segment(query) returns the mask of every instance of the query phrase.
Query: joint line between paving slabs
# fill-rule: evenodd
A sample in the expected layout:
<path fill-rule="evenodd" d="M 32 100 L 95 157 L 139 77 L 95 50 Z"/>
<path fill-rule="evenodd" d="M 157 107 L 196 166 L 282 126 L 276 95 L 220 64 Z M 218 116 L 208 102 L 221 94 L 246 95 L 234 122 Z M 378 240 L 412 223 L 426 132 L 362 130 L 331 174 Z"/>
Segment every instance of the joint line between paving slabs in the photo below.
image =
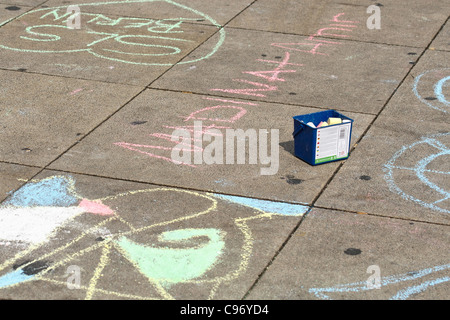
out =
<path fill-rule="evenodd" d="M 315 208 L 315 204 L 318 199 L 345 163 L 345 161 L 338 166 L 332 175 L 328 180 L 326 184 L 318 194 L 313 201 L 308 211 L 304 214 L 299 222 L 275 254 L 271 260 L 260 274 L 244 296 L 243 299 L 245 300 L 248 295 L 257 284 L 261 278 L 282 250 L 295 232 L 300 226 L 302 222 L 310 211 Z M 359 142 L 361 141 L 377 119 L 380 114 L 381 114 L 397 91 L 404 82 L 421 58 L 430 47 L 432 43 L 437 36 L 441 31 L 447 22 L 450 18 L 449 16 L 419 56 L 414 65 L 406 74 L 399 84 L 389 97 L 383 106 L 380 110 L 376 115 L 364 132 L 358 140 L 354 147 L 350 150 L 349 154 L 351 154 Z M 329 208 L 322 208 L 325 209 L 331 209 Z"/>
<path fill-rule="evenodd" d="M 310 105 L 302 104 L 298 104 L 287 102 L 281 102 L 266 100 L 259 100 L 246 97 L 239 97 L 235 99 L 251 102 L 260 103 L 264 103 L 282 105 L 300 107 L 315 109 L 322 110 L 329 110 L 329 108 L 325 107 Z M 230 96 L 214 94 L 208 93 L 178 90 L 174 89 L 162 88 L 156 88 L 152 87 L 147 89 L 162 91 L 165 92 L 172 92 L 179 93 L 190 94 L 209 97 L 218 98 L 230 99 Z M 372 113 L 357 111 L 350 111 L 353 113 L 363 115 L 374 116 L 377 114 Z M 346 110 L 340 109 L 335 109 L 342 112 Z"/>
<path fill-rule="evenodd" d="M 147 89 L 143 87 L 143 89 L 125 103 L 117 110 L 108 116 L 85 135 L 77 141 L 70 146 L 64 151 L 46 165 L 42 167 L 36 166 L 31 166 L 27 165 L 27 167 L 33 167 L 40 168 L 40 170 L 20 186 L 14 190 L 12 190 L 8 196 L 2 201 L 0 203 L 2 203 L 6 200 L 15 192 L 21 188 L 30 181 L 34 179 L 45 170 L 53 170 L 48 168 L 48 167 L 56 161 L 71 149 L 79 143 L 105 122 L 122 109 L 132 101 L 144 91 Z M 22 164 L 16 164 L 19 165 L 24 165 Z"/>
<path fill-rule="evenodd" d="M 0 67 L 0 70 L 30 74 L 47 76 L 52 77 L 64 79 L 72 79 L 85 81 L 102 83 L 105 84 L 109 84 L 126 86 L 133 87 L 142 88 L 142 85 L 133 84 L 129 83 L 124 83 L 105 80 L 91 79 L 81 78 L 83 77 L 68 76 L 60 74 L 53 74 L 42 72 L 32 71 L 28 70 L 26 71 L 22 71 L 15 69 L 11 69 Z"/>
<path fill-rule="evenodd" d="M 442 30 L 450 18 L 449 16 L 436 33 L 421 53 L 411 68 L 406 74 L 392 93 L 384 104 L 380 110 L 375 116 L 363 133 L 354 145 L 349 152 L 349 156 L 351 155 L 357 146 L 365 136 L 370 129 L 389 103 L 395 94 L 409 76 L 419 61 L 422 57 L 429 49 L 431 45 L 435 39 Z M 344 160 L 336 169 L 325 185 L 312 202 L 311 206 L 314 207 L 315 203 L 320 197 L 331 182 L 345 163 Z"/>
<path fill-rule="evenodd" d="M 419 49 L 424 47 L 418 46 L 408 45 L 402 44 L 390 43 L 371 41 L 366 41 L 358 39 L 353 39 L 349 38 L 343 39 L 339 38 L 340 41 L 345 42 L 345 41 L 356 42 L 367 44 L 382 45 L 400 47 L 412 48 Z M 299 33 L 295 33 L 271 30 L 271 31 L 266 30 L 256 29 L 241 27 L 233 26 L 235 27 L 228 27 L 231 29 L 236 29 L 241 30 L 261 32 L 270 33 L 280 34 L 284 35 L 293 36 L 310 37 L 311 35 L 312 34 Z M 321 36 L 316 36 L 316 38 L 333 40 L 337 40 L 337 38 L 329 36 L 323 35 L 319 35 Z"/>
<path fill-rule="evenodd" d="M 233 194 L 216 191 L 212 191 L 208 189 L 200 189 L 189 187 L 184 187 L 179 185 L 175 185 L 165 184 L 148 181 L 143 181 L 131 179 L 121 178 L 102 175 L 82 172 L 71 171 L 62 169 L 52 168 L 42 168 L 44 170 L 46 169 L 50 171 L 58 172 L 68 174 L 80 175 L 92 177 L 96 178 L 109 179 L 123 182 L 127 182 L 143 184 L 158 187 L 163 187 L 197 192 L 208 193 L 214 192 L 216 194 L 227 196 L 241 197 L 241 194 Z M 265 201 L 269 201 L 277 203 L 289 204 L 294 205 L 301 205 L 307 207 L 309 206 L 304 203 L 295 202 L 289 201 L 279 201 L 267 198 L 257 197 L 252 197 L 248 196 L 247 198 L 257 200 Z M 41 168 L 41 167 L 27 165 L 28 167 L 32 167 Z M 29 179 L 27 180 L 32 180 L 36 175 Z"/>
<path fill-rule="evenodd" d="M 313 208 L 314 207 L 309 207 L 309 208 L 302 216 L 300 220 L 297 224 L 289 234 L 286 239 L 279 248 L 260 274 L 259 274 L 254 282 L 248 290 L 244 295 L 242 299 L 243 300 L 245 300 L 262 277 L 275 260 L 298 229 L 305 218 Z"/>
<path fill-rule="evenodd" d="M 43 2 L 32 7 L 29 7 L 30 9 L 19 15 L 3 22 L 2 24 L 0 21 L 0 28 L 9 23 L 27 14 L 32 11 L 41 6 L 50 0 L 47 0 Z M 9 4 L 7 3 L 2 3 L 5 4 Z M 27 7 L 29 6 L 24 5 Z"/>
<path fill-rule="evenodd" d="M 450 225 L 442 222 L 437 222 L 422 220 L 420 220 L 413 218 L 396 217 L 385 215 L 373 213 L 370 213 L 354 211 L 340 208 L 331 208 L 323 206 L 315 206 L 310 209 L 320 209 L 327 210 L 344 212 L 345 213 L 371 216 L 380 218 L 384 218 L 404 221 L 421 223 L 432 225 L 443 226 L 449 227 Z"/>
<path fill-rule="evenodd" d="M 161 74 L 155 79 L 149 83 L 146 87 L 148 88 L 155 82 L 165 75 L 168 72 L 175 66 L 188 56 L 206 42 L 213 37 L 218 33 L 231 21 L 258 0 L 254 0 L 253 2 L 243 9 L 224 24 L 217 28 L 217 30 L 208 37 L 202 42 L 200 43 L 183 57 L 178 61 L 171 66 Z"/>

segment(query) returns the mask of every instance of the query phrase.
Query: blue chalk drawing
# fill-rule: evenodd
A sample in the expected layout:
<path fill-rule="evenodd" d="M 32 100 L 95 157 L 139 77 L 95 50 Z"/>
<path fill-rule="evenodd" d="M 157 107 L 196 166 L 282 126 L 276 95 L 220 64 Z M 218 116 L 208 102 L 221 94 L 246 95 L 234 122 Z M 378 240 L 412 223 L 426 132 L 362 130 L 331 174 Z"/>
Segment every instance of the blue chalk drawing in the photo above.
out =
<path fill-rule="evenodd" d="M 441 138 L 450 135 L 450 133 L 444 133 L 422 138 L 423 139 L 408 146 L 405 146 L 395 153 L 393 157 L 384 165 L 385 179 L 387 182 L 390 190 L 398 194 L 403 198 L 407 200 L 411 200 L 427 208 L 450 214 L 450 210 L 440 207 L 439 204 L 444 201 L 450 199 L 450 192 L 437 185 L 428 179 L 425 174 L 429 172 L 432 173 L 446 175 L 450 175 L 450 172 L 427 169 L 427 166 L 432 162 L 439 157 L 450 155 L 450 148 L 438 140 Z M 396 185 L 394 178 L 394 170 L 410 170 L 414 172 L 419 180 L 437 193 L 442 196 L 439 200 L 432 202 L 427 202 L 407 194 Z M 397 165 L 396 162 L 406 151 L 413 149 L 422 144 L 427 144 L 437 149 L 437 153 L 427 156 L 416 163 L 415 167 L 406 167 Z"/>
<path fill-rule="evenodd" d="M 310 288 L 309 292 L 322 299 L 331 300 L 329 294 L 338 293 L 358 293 L 371 290 L 376 290 L 367 285 L 367 281 L 361 281 L 347 284 L 337 285 L 332 287 L 322 288 Z M 419 279 L 432 274 L 450 269 L 450 264 L 441 265 L 403 274 L 390 276 L 381 278 L 380 283 L 380 289 L 386 286 Z M 435 279 L 425 281 L 418 285 L 409 286 L 399 291 L 390 298 L 390 300 L 407 300 L 411 295 L 423 292 L 434 286 L 450 281 L 449 275 Z"/>
<path fill-rule="evenodd" d="M 443 92 L 443 88 L 447 85 L 447 81 L 450 81 L 450 76 L 446 76 L 442 78 L 433 85 L 434 96 L 426 97 L 432 99 L 424 99 L 420 93 L 418 88 L 420 83 L 425 82 L 424 79 L 433 81 L 436 77 L 440 77 L 442 73 L 450 73 L 450 68 L 444 68 L 442 69 L 438 69 L 430 70 L 421 74 L 415 78 L 413 85 L 413 91 L 417 98 L 424 103 L 430 107 L 437 110 L 447 113 L 450 106 L 450 102 L 446 98 Z M 426 87 L 424 88 L 429 90 L 432 88 Z"/>
<path fill-rule="evenodd" d="M 217 194 L 213 194 L 215 197 L 231 202 L 239 204 L 259 210 L 263 211 L 267 213 L 288 216 L 296 216 L 303 215 L 309 208 L 309 207 L 302 205 L 293 204 L 277 202 L 265 200 L 261 200 L 250 198 L 238 196 L 233 196 Z"/>
<path fill-rule="evenodd" d="M 0 288 L 2 288 L 21 283 L 26 281 L 31 280 L 36 276 L 32 275 L 28 275 L 23 272 L 23 270 L 16 270 L 14 271 L 6 274 L 0 277 Z"/>
<path fill-rule="evenodd" d="M 36 182 L 28 183 L 14 193 L 4 204 L 5 206 L 23 207 L 46 206 L 68 207 L 76 204 L 79 200 L 74 194 L 73 190 L 74 186 L 74 181 L 69 177 L 56 176 Z"/>
<path fill-rule="evenodd" d="M 437 82 L 434 88 L 434 90 L 436 94 L 436 96 L 440 102 L 448 106 L 450 106 L 450 102 L 446 100 L 446 99 L 442 91 L 443 91 L 444 84 L 449 80 L 450 80 L 450 76 L 443 78 Z"/>

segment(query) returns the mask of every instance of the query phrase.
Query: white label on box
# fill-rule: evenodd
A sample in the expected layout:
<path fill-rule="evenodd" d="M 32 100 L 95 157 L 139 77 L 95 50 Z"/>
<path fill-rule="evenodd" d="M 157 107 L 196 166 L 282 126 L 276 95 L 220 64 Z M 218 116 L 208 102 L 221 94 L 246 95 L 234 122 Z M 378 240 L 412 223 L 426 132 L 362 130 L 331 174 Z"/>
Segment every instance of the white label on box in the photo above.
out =
<path fill-rule="evenodd" d="M 351 124 L 345 124 L 341 125 L 336 125 L 328 127 L 320 128 L 317 131 L 316 152 L 315 161 L 316 165 L 318 163 L 335 160 L 342 158 L 346 158 L 348 154 L 350 138 L 350 132 Z"/>

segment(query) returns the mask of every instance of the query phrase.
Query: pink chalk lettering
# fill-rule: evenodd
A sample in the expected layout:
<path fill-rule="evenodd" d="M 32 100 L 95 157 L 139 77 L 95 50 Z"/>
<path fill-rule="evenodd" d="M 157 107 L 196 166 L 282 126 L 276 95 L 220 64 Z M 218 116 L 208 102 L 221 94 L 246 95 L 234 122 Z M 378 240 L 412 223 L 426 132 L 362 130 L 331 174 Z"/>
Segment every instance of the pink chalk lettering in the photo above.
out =
<path fill-rule="evenodd" d="M 326 55 L 326 56 L 329 54 L 319 52 L 317 51 L 320 46 L 326 46 L 330 44 L 318 43 L 272 43 L 273 46 L 296 51 L 309 53 L 313 54 Z M 314 47 L 310 50 L 302 50 L 298 48 L 294 48 L 293 46 L 310 46 Z"/>
<path fill-rule="evenodd" d="M 250 102 L 237 101 L 225 99 L 216 98 L 208 97 L 203 97 L 203 99 L 208 100 L 224 102 L 238 104 L 244 104 L 248 105 L 257 106 L 258 104 Z M 278 61 L 277 62 L 278 64 Z"/>
<path fill-rule="evenodd" d="M 339 34 L 335 34 L 323 33 L 323 31 L 328 30 L 332 30 L 349 31 L 354 31 L 351 29 L 339 28 L 331 27 L 327 27 L 325 28 L 319 29 L 316 34 L 318 36 L 328 36 L 345 37 L 350 37 L 347 35 Z"/>
<path fill-rule="evenodd" d="M 290 56 L 289 52 L 285 52 L 285 57 L 282 62 L 274 61 L 270 61 L 271 63 L 275 63 L 279 65 L 273 70 L 269 71 L 247 71 L 242 73 L 245 73 L 250 74 L 256 76 L 261 77 L 271 82 L 276 81 L 285 81 L 285 79 L 280 78 L 277 76 L 281 73 L 289 73 L 296 72 L 296 70 L 283 70 L 284 67 L 289 64 L 290 65 L 295 65 L 300 66 L 300 64 L 288 63 Z M 268 76 L 265 74 L 272 74 L 272 76 Z M 264 60 L 262 61 L 269 62 L 269 60 L 268 60 Z M 259 58 L 257 61 L 261 61 Z"/>
<path fill-rule="evenodd" d="M 336 15 L 335 15 L 332 20 L 329 20 L 333 22 L 348 23 L 359 23 L 359 21 L 355 21 L 343 20 L 338 20 L 339 17 L 343 15 L 345 15 L 345 13 L 340 13 Z"/>
<path fill-rule="evenodd" d="M 253 82 L 241 79 L 233 79 L 233 81 L 241 82 L 250 84 L 259 87 L 263 87 L 265 88 L 245 89 L 209 89 L 212 91 L 217 91 L 229 93 L 247 95 L 252 96 L 265 97 L 267 96 L 261 93 L 255 93 L 258 92 L 274 91 L 278 90 L 278 86 L 271 86 L 269 85 L 256 82 Z"/>
<path fill-rule="evenodd" d="M 266 80 L 271 82 L 276 81 L 280 81 L 284 82 L 286 80 L 277 76 L 281 73 L 289 73 L 296 72 L 296 70 L 274 70 L 272 71 L 250 71 L 242 72 L 248 74 L 249 74 L 266 79 Z M 272 76 L 268 76 L 265 74 L 272 74 Z"/>
<path fill-rule="evenodd" d="M 220 134 L 214 132 L 210 132 L 209 129 L 231 129 L 231 127 L 219 126 L 217 126 L 214 124 L 207 126 L 201 128 L 203 129 L 199 131 L 204 135 L 218 136 L 222 136 L 224 135 Z M 185 130 L 190 132 L 191 133 L 195 133 L 195 126 L 162 126 L 165 128 L 177 130 Z"/>
<path fill-rule="evenodd" d="M 193 165 L 174 160 L 171 160 L 173 159 L 158 155 L 138 149 L 139 148 L 154 148 L 154 146 L 145 145 L 139 144 L 135 144 L 123 142 L 118 142 L 113 144 L 132 151 L 136 151 L 137 152 L 148 156 L 154 158 L 162 160 L 176 164 L 181 164 L 192 167 L 196 167 L 197 166 Z M 172 150 L 172 147 L 168 149 Z"/>
<path fill-rule="evenodd" d="M 340 45 L 341 44 L 340 42 L 332 41 L 321 39 L 315 39 L 317 35 L 312 35 L 308 37 L 307 40 L 318 42 L 330 44 Z"/>
<path fill-rule="evenodd" d="M 350 25 L 336 24 L 330 24 L 330 26 L 344 27 L 351 28 L 355 28 L 358 26 L 354 25 Z"/>
<path fill-rule="evenodd" d="M 166 140 L 172 143 L 176 143 L 178 145 L 182 145 L 187 147 L 189 147 L 183 150 L 194 151 L 202 151 L 204 150 L 200 148 L 195 145 L 181 143 L 175 142 L 171 139 L 172 137 L 172 135 L 161 133 L 153 133 L 149 135 L 155 137 L 165 140 Z M 173 149 L 169 147 L 153 146 L 149 145 L 148 148 L 155 147 L 156 149 L 171 150 Z M 191 138 L 191 141 L 196 141 L 195 139 Z"/>
<path fill-rule="evenodd" d="M 184 121 L 195 120 L 209 121 L 218 122 L 226 122 L 233 123 L 238 120 L 244 115 L 246 114 L 247 110 L 241 107 L 237 106 L 223 105 L 224 106 L 219 105 L 218 106 L 208 107 L 194 112 L 184 119 Z M 207 113 L 220 108 L 226 108 L 233 109 L 237 110 L 236 114 L 233 116 L 227 119 L 217 118 L 199 117 L 198 115 L 202 113 Z M 221 91 L 221 89 L 211 89 L 214 90 Z"/>

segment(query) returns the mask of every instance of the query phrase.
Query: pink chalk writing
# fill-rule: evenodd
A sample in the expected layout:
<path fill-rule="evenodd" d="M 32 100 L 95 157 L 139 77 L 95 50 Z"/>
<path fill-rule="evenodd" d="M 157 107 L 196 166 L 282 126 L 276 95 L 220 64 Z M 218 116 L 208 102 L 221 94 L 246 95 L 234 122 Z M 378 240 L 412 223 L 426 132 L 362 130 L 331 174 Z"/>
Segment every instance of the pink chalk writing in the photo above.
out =
<path fill-rule="evenodd" d="M 224 105 L 226 106 L 219 105 L 218 106 L 208 107 L 194 112 L 189 115 L 184 121 L 188 121 L 192 119 L 205 121 L 206 120 L 210 121 L 227 122 L 233 123 L 239 119 L 247 112 L 246 109 L 242 108 L 243 107 Z M 208 112 L 210 112 L 209 111 L 220 108 L 228 108 L 240 110 L 234 116 L 226 119 L 214 118 L 198 117 L 199 112 L 200 113 Z"/>
<path fill-rule="evenodd" d="M 347 23 L 351 23 L 351 24 L 355 23 L 359 23 L 359 21 L 352 21 L 338 20 L 339 17 L 345 15 L 345 13 L 340 13 L 336 15 L 335 15 L 331 21 L 334 22 Z"/>
<path fill-rule="evenodd" d="M 239 105 L 246 105 L 257 106 L 257 104 L 250 102 L 242 102 L 226 99 L 219 99 L 208 97 L 202 99 L 229 103 L 229 105 L 217 105 L 204 108 L 195 111 L 186 116 L 181 117 L 184 123 L 190 121 L 206 121 L 206 125 L 202 126 L 201 134 L 208 135 L 215 135 L 218 134 L 209 129 L 229 129 L 229 126 L 218 125 L 217 123 L 224 123 L 231 124 L 236 122 L 246 114 L 247 110 Z M 196 165 L 188 164 L 173 160 L 170 156 L 171 151 L 180 149 L 187 151 L 200 152 L 204 149 L 193 143 L 184 143 L 181 141 L 172 141 L 172 134 L 157 132 L 148 135 L 159 140 L 153 144 L 139 144 L 124 142 L 120 142 L 114 143 L 114 145 L 154 158 L 179 165 L 183 165 L 196 168 Z M 163 128 L 174 130 L 179 129 L 187 130 L 192 133 L 196 132 L 194 125 L 162 125 Z M 212 116 L 216 112 L 221 110 L 223 117 Z M 195 135 L 190 140 L 191 142 L 200 141 Z M 156 153 L 158 152 L 168 153 L 168 156 Z"/>
<path fill-rule="evenodd" d="M 263 78 L 270 82 L 279 81 L 285 82 L 285 79 L 279 77 L 279 73 L 292 73 L 298 71 L 294 69 L 283 70 L 288 65 L 302 66 L 302 64 L 297 64 L 288 62 L 290 57 L 290 53 L 285 51 L 285 58 L 281 61 L 277 61 L 257 59 L 257 61 L 262 62 L 267 62 L 273 64 L 273 63 L 277 64 L 276 68 L 272 70 L 254 71 L 245 71 L 241 73 L 244 73 Z M 218 91 L 236 94 L 247 95 L 252 96 L 263 97 L 267 96 L 263 92 L 275 91 L 279 88 L 276 86 L 258 82 L 255 82 L 243 79 L 233 79 L 233 81 L 238 82 L 249 84 L 259 88 L 232 89 L 211 89 L 211 91 Z"/>
<path fill-rule="evenodd" d="M 338 22 L 330 24 L 328 27 L 321 28 L 314 34 L 310 35 L 305 42 L 287 43 L 271 43 L 272 46 L 288 50 L 285 54 L 284 60 L 280 62 L 269 60 L 265 60 L 257 59 L 257 61 L 263 62 L 274 63 L 278 64 L 276 68 L 272 70 L 256 71 L 243 71 L 242 73 L 262 78 L 271 83 L 277 81 L 284 82 L 287 80 L 278 76 L 283 73 L 295 73 L 297 69 L 284 69 L 287 65 L 294 66 L 303 66 L 303 64 L 289 63 L 291 51 L 307 53 L 315 55 L 321 55 L 328 56 L 327 53 L 318 51 L 333 45 L 340 45 L 340 42 L 322 39 L 317 39 L 318 36 L 331 36 L 345 38 L 350 36 L 338 31 L 352 32 L 358 21 L 342 20 L 338 19 L 346 13 L 339 13 L 332 18 L 331 22 Z M 211 89 L 209 90 L 240 95 L 244 95 L 260 97 L 266 97 L 267 92 L 278 90 L 278 86 L 241 79 L 233 79 L 233 81 L 249 84 L 258 88 L 244 88 Z M 333 30 L 332 33 L 328 30 Z"/>
<path fill-rule="evenodd" d="M 303 68 L 304 64 L 290 62 L 291 52 L 312 54 L 314 56 L 328 56 L 326 49 L 336 45 L 341 45 L 342 42 L 325 38 L 317 38 L 330 36 L 341 38 L 350 37 L 344 32 L 352 32 L 359 21 L 341 20 L 346 13 L 339 13 L 333 17 L 328 27 L 321 28 L 302 42 L 288 43 L 272 43 L 271 46 L 285 49 L 284 58 L 280 61 L 259 59 L 255 61 L 275 65 L 275 69 L 251 71 L 243 71 L 242 73 L 256 77 L 267 82 L 259 82 L 242 79 L 232 79 L 232 81 L 253 86 L 249 88 L 230 88 L 224 89 L 214 88 L 209 91 L 222 92 L 245 96 L 265 97 L 270 92 L 279 90 L 277 83 L 285 83 L 287 79 L 282 76 L 297 72 L 299 66 Z M 180 125 L 162 125 L 162 128 L 170 130 L 183 129 L 195 134 L 195 127 L 185 122 L 198 121 L 206 122 L 202 128 L 202 134 L 209 135 L 218 135 L 209 129 L 230 129 L 229 125 L 235 124 L 248 112 L 242 105 L 257 107 L 257 103 L 246 101 L 237 101 L 224 98 L 212 97 L 203 97 L 204 100 L 220 102 L 220 104 L 199 109 L 186 116 L 180 116 L 184 124 Z M 195 167 L 195 165 L 172 160 L 170 154 L 174 148 L 181 146 L 183 150 L 198 152 L 203 150 L 198 145 L 190 143 L 183 143 L 179 141 L 173 141 L 170 133 L 155 132 L 148 136 L 153 139 L 157 139 L 157 142 L 146 144 L 139 144 L 124 142 L 118 142 L 113 144 L 124 148 L 157 159 L 184 166 Z M 194 135 L 191 142 L 200 140 Z"/>

